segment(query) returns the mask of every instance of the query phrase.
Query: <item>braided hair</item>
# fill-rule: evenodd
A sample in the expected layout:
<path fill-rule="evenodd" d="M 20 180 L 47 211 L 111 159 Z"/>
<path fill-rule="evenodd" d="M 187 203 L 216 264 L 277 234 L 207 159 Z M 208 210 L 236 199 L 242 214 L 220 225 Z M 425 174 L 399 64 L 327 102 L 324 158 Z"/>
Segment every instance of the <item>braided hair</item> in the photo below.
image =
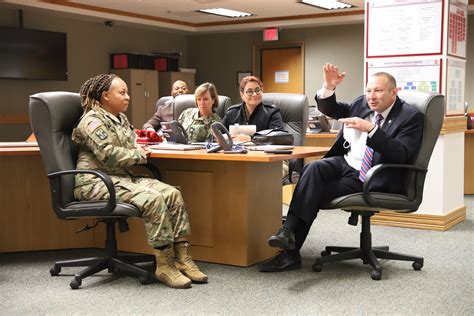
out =
<path fill-rule="evenodd" d="M 101 106 L 100 103 L 102 92 L 109 90 L 112 82 L 115 78 L 118 78 L 118 76 L 114 74 L 100 74 L 87 80 L 81 87 L 79 93 L 80 93 L 82 106 L 84 110 L 84 114 L 93 109 Z"/>

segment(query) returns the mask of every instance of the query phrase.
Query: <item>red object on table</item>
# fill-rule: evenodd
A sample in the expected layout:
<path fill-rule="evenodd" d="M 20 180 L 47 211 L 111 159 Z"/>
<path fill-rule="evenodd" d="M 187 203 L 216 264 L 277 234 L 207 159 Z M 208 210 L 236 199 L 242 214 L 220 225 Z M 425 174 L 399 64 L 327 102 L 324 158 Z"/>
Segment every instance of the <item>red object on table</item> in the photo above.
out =
<path fill-rule="evenodd" d="M 135 132 L 137 136 L 137 143 L 143 144 L 154 143 L 158 143 L 163 141 L 163 138 L 158 134 L 154 131 L 150 130 L 138 130 L 138 128 Z"/>

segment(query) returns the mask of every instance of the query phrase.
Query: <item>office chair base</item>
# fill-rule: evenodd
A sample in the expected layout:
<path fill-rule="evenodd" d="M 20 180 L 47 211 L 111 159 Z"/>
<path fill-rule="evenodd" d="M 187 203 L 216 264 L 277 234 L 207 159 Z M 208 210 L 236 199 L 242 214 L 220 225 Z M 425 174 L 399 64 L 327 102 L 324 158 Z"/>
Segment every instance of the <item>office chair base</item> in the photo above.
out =
<path fill-rule="evenodd" d="M 124 256 L 106 257 L 98 257 L 61 261 L 55 262 L 54 266 L 50 269 L 51 276 L 57 276 L 61 271 L 62 267 L 76 267 L 87 266 L 87 268 L 78 273 L 75 274 L 73 281 L 71 281 L 70 285 L 72 289 L 76 289 L 80 287 L 83 279 L 106 269 L 110 273 L 127 272 L 136 276 L 138 276 L 139 282 L 144 285 L 150 282 L 153 274 L 138 266 L 134 263 L 150 262 L 154 260 L 154 256 L 150 255 L 122 255 Z"/>
<path fill-rule="evenodd" d="M 80 287 L 83 279 L 94 274 L 106 269 L 110 273 L 127 272 L 138 277 L 141 284 L 146 284 L 150 282 L 153 274 L 135 264 L 137 263 L 152 262 L 156 266 L 155 255 L 117 255 L 117 242 L 115 236 L 115 223 L 122 219 L 119 218 L 110 218 L 101 221 L 106 224 L 106 240 L 104 252 L 105 256 L 70 260 L 67 260 L 55 262 L 54 266 L 50 270 L 51 276 L 58 276 L 62 267 L 87 267 L 87 268 L 76 274 L 70 284 L 72 289 L 76 289 Z"/>
<path fill-rule="evenodd" d="M 386 251 L 379 248 L 389 248 L 387 247 L 377 247 L 367 251 L 359 248 L 347 247 L 326 247 L 326 249 L 321 253 L 322 257 L 317 259 L 316 260 L 312 267 L 313 271 L 318 272 L 322 272 L 322 266 L 324 263 L 335 262 L 360 258 L 364 264 L 368 264 L 372 267 L 371 278 L 375 280 L 380 280 L 381 278 L 383 269 L 378 259 L 387 259 L 409 261 L 413 261 L 412 268 L 418 272 L 423 266 L 423 259 L 424 258 Z M 337 254 L 331 255 L 331 252 L 338 252 Z"/>
<path fill-rule="evenodd" d="M 354 259 L 361 259 L 363 263 L 372 266 L 371 277 L 374 280 L 380 280 L 382 276 L 382 271 L 383 269 L 378 259 L 384 259 L 406 261 L 413 261 L 412 266 L 415 271 L 419 271 L 423 266 L 424 259 L 421 257 L 408 255 L 394 252 L 390 252 L 388 246 L 378 247 L 372 247 L 372 243 L 370 229 L 370 218 L 374 213 L 367 212 L 358 214 L 362 216 L 362 228 L 360 236 L 360 247 L 346 247 L 328 246 L 321 253 L 321 257 L 316 259 L 316 260 L 312 267 L 313 271 L 318 272 L 322 272 L 322 265 L 325 263 L 342 261 Z M 337 252 L 331 256 L 331 252 Z"/>

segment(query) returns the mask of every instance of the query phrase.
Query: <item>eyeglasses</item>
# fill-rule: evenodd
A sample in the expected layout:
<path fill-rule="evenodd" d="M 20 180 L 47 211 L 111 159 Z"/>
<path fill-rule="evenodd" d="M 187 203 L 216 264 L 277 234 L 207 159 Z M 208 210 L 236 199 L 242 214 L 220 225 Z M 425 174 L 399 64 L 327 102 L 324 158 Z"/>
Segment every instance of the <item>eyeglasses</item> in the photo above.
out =
<path fill-rule="evenodd" d="M 251 96 L 255 93 L 256 95 L 260 95 L 262 93 L 262 89 L 261 89 L 257 87 L 257 88 L 254 89 L 256 90 L 249 89 L 245 91 L 245 93 L 247 96 Z"/>

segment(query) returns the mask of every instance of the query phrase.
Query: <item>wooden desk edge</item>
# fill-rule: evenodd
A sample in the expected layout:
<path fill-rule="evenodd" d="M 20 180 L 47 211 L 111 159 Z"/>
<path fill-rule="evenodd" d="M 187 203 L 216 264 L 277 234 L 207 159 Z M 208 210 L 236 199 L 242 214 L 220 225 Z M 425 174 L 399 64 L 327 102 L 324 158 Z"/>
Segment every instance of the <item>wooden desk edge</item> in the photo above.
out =
<path fill-rule="evenodd" d="M 203 150 L 181 151 L 157 150 L 152 152 L 149 158 L 160 158 L 183 159 L 206 160 L 235 161 L 264 162 L 270 162 L 287 160 L 291 159 L 304 158 L 323 155 L 329 150 L 329 147 L 297 146 L 293 149 L 292 154 L 269 154 L 262 152 L 251 151 L 247 154 L 232 154 L 216 153 L 208 154 Z M 0 148 L 0 156 L 15 156 L 40 155 L 39 147 L 34 146 L 32 147 L 6 147 Z"/>
<path fill-rule="evenodd" d="M 305 134 L 305 138 L 335 138 L 338 134 L 339 133 L 328 132 L 326 133 L 307 133 Z"/>
<path fill-rule="evenodd" d="M 35 146 L 31 146 L 33 147 L 1 147 L 0 150 L 0 156 L 19 156 L 36 155 L 40 155 L 40 152 L 39 147 Z"/>
<path fill-rule="evenodd" d="M 294 147 L 292 154 L 269 154 L 259 151 L 250 151 L 246 154 L 236 154 L 214 153 L 209 154 L 202 150 L 177 151 L 161 150 L 153 150 L 149 158 L 176 159 L 212 160 L 227 161 L 270 162 L 309 157 L 324 155 L 329 149 L 329 147 L 299 146 Z"/>

